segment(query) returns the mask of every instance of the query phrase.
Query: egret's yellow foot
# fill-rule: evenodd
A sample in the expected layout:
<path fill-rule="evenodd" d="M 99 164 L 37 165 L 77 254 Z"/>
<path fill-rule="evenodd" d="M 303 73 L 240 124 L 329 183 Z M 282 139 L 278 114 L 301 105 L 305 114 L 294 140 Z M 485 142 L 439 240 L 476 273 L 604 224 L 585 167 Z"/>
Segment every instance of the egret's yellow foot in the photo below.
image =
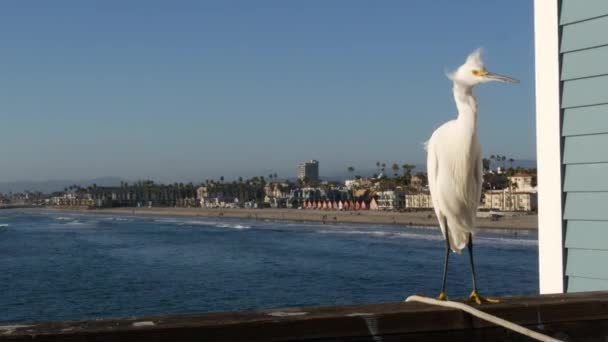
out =
<path fill-rule="evenodd" d="M 448 298 L 445 292 L 442 292 L 438 295 L 437 300 L 447 301 L 448 299 Z"/>
<path fill-rule="evenodd" d="M 499 299 L 485 297 L 481 296 L 477 291 L 473 291 L 470 295 L 467 300 L 469 302 L 474 302 L 479 305 L 483 303 L 500 303 Z"/>

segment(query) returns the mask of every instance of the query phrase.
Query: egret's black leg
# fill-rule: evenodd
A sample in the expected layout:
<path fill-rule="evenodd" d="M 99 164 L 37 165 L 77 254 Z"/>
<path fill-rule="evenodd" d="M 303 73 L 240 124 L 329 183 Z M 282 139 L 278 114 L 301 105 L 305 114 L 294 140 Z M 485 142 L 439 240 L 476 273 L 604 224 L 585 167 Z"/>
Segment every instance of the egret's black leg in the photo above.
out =
<path fill-rule="evenodd" d="M 471 233 L 469 233 L 468 249 L 470 262 L 470 267 L 472 275 L 472 279 L 473 289 L 474 292 L 477 292 L 476 278 L 476 274 L 475 270 L 473 252 L 473 238 Z"/>
<path fill-rule="evenodd" d="M 447 300 L 446 289 L 448 266 L 448 264 L 450 251 L 449 234 L 449 230 L 447 225 L 447 221 L 448 220 L 444 219 L 445 233 L 445 242 L 446 240 L 445 249 L 444 267 L 442 284 L 441 291 L 438 297 L 438 299 L 443 300 Z"/>
<path fill-rule="evenodd" d="M 471 233 L 469 233 L 469 239 L 467 247 L 469 252 L 470 266 L 472 277 L 473 291 L 469 297 L 469 301 L 473 301 L 480 305 L 482 302 L 491 303 L 499 303 L 499 300 L 491 298 L 487 298 L 482 296 L 478 293 L 476 282 L 476 275 L 474 263 L 473 250 L 473 237 Z"/>

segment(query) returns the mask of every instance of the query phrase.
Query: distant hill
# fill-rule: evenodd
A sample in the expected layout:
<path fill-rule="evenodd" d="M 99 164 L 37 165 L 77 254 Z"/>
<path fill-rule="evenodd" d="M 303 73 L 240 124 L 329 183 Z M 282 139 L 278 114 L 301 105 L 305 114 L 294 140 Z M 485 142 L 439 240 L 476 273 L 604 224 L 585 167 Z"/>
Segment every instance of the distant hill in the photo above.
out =
<path fill-rule="evenodd" d="M 0 193 L 8 193 L 12 192 L 15 193 L 27 191 L 39 191 L 43 193 L 51 193 L 57 191 L 61 191 L 65 188 L 75 184 L 85 187 L 95 184 L 99 186 L 114 186 L 119 185 L 122 179 L 117 177 L 101 177 L 103 178 L 98 178 L 86 180 L 58 180 L 34 181 L 0 182 Z"/>

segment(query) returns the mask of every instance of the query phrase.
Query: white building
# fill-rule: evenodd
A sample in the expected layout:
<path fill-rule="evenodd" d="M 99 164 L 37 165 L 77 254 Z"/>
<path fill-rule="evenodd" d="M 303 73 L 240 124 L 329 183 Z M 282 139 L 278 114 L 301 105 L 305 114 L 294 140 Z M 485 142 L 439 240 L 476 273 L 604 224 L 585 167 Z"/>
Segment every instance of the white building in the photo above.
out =
<path fill-rule="evenodd" d="M 384 191 L 376 192 L 377 198 L 377 205 L 379 210 L 394 210 L 401 209 L 405 207 L 405 193 L 401 191 L 395 191 L 389 190 L 391 191 Z"/>
<path fill-rule="evenodd" d="M 416 193 L 409 193 L 405 195 L 405 207 L 415 209 L 433 209 L 432 199 L 430 193 L 422 192 Z"/>
<path fill-rule="evenodd" d="M 508 177 L 509 183 L 513 186 L 513 190 L 516 190 L 522 192 L 537 192 L 536 185 L 536 177 L 537 176 L 522 172 L 517 172 L 512 176 Z"/>
<path fill-rule="evenodd" d="M 511 191 L 508 189 L 501 190 L 489 190 L 484 193 L 484 204 L 480 207 L 487 209 L 491 209 L 503 211 L 533 211 L 537 210 L 537 194 L 533 192 Z"/>

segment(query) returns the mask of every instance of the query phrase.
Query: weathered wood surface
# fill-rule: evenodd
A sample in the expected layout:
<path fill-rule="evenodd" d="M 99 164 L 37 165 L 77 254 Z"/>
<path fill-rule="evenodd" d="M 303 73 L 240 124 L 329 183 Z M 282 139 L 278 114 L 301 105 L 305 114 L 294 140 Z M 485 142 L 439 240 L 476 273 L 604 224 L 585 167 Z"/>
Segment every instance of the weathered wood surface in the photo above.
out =
<path fill-rule="evenodd" d="M 295 308 L 233 313 L 96 320 L 90 321 L 71 321 L 13 325 L 0 325 L 0 341 L 387 341 L 528 341 L 527 338 L 477 319 L 461 311 L 430 306 L 417 303 L 391 303 L 387 304 Z M 560 295 L 549 295 L 525 297 L 507 297 L 499 304 L 488 304 L 479 307 L 484 311 L 566 341 L 606 341 L 608 336 L 608 292 L 595 292 Z"/>

